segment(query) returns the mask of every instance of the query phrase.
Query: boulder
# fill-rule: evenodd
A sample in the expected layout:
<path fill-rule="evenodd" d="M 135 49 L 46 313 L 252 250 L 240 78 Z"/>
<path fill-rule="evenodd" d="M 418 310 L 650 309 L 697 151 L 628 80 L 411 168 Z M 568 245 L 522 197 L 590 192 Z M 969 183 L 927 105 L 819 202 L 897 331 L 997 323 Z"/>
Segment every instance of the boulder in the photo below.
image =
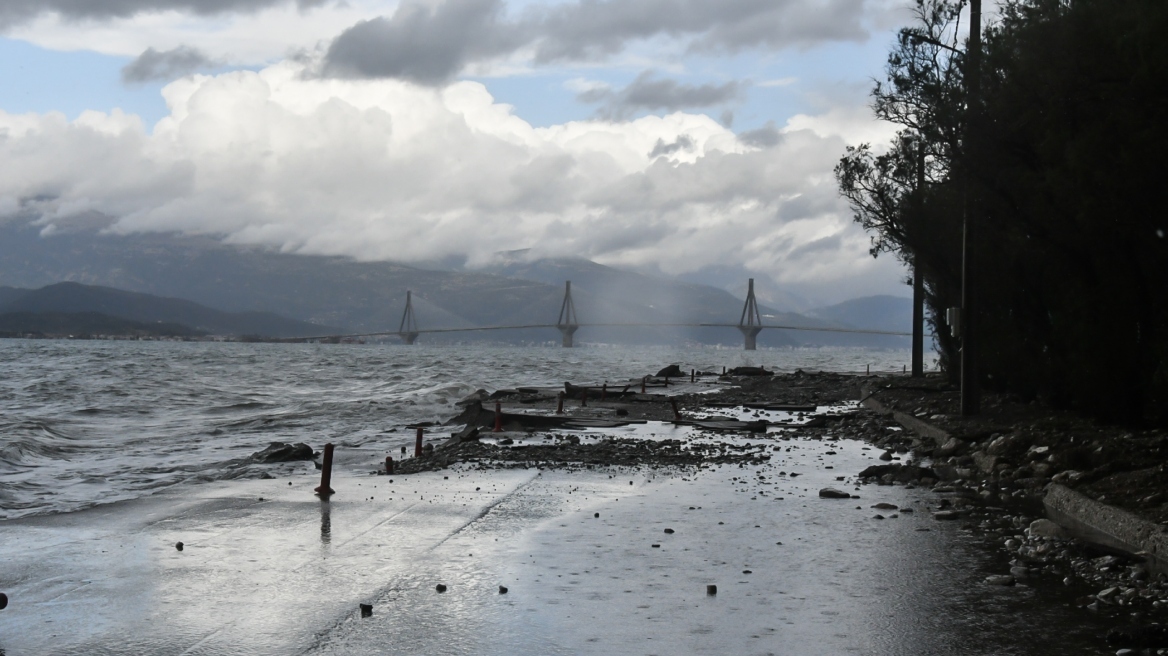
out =
<path fill-rule="evenodd" d="M 834 488 L 828 487 L 829 488 L 824 488 L 819 491 L 819 498 L 836 499 L 848 499 L 852 496 L 848 493 Z"/>
<path fill-rule="evenodd" d="M 280 442 L 273 442 L 265 449 L 255 453 L 251 456 L 252 461 L 263 463 L 271 463 L 310 460 L 314 459 L 313 449 L 304 443 L 289 444 Z"/>
<path fill-rule="evenodd" d="M 985 577 L 985 582 L 990 585 L 1005 586 L 1011 586 L 1015 585 L 1015 578 L 1010 575 L 993 575 Z"/>
<path fill-rule="evenodd" d="M 990 455 L 982 451 L 977 451 L 972 454 L 974 464 L 984 473 L 992 473 L 998 463 L 998 456 Z"/>
<path fill-rule="evenodd" d="M 965 447 L 965 442 L 956 438 L 952 437 L 934 451 L 934 457 L 948 457 L 961 453 Z"/>
<path fill-rule="evenodd" d="M 744 366 L 731 369 L 727 374 L 731 376 L 773 376 L 775 372 L 768 371 L 762 367 L 748 367 Z"/>
<path fill-rule="evenodd" d="M 1065 539 L 1070 536 L 1063 527 L 1048 519 L 1039 519 L 1032 522 L 1029 527 L 1029 533 L 1031 537 L 1041 537 Z"/>
<path fill-rule="evenodd" d="M 655 377 L 662 378 L 668 377 L 669 378 L 677 378 L 689 375 L 682 371 L 678 365 L 673 364 L 660 370 L 656 373 Z"/>
<path fill-rule="evenodd" d="M 910 465 L 896 463 L 892 464 L 869 466 L 858 474 L 859 478 L 875 478 L 880 479 L 886 476 L 890 476 L 890 481 L 905 483 L 917 481 L 925 477 L 937 479 L 939 475 L 931 469 Z"/>

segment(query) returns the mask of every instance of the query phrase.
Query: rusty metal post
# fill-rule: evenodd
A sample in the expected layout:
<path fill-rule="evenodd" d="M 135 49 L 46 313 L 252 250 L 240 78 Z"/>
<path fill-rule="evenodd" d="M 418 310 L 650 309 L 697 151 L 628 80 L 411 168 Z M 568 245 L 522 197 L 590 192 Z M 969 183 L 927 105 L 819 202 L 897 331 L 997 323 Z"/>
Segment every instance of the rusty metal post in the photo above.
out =
<path fill-rule="evenodd" d="M 564 414 L 564 401 L 565 393 L 561 391 L 557 396 L 557 405 L 556 414 Z"/>
<path fill-rule="evenodd" d="M 502 432 L 502 421 L 501 402 L 497 400 L 495 407 L 494 423 L 493 432 Z"/>
<path fill-rule="evenodd" d="M 394 462 L 392 456 L 386 456 L 385 461 L 386 472 L 389 476 L 394 474 Z"/>
<path fill-rule="evenodd" d="M 324 448 L 321 478 L 321 484 L 313 491 L 323 498 L 335 493 L 331 486 L 331 474 L 334 446 L 332 443 L 327 443 Z"/>
<path fill-rule="evenodd" d="M 605 381 L 602 385 L 601 395 L 600 400 L 602 401 L 606 400 L 607 392 L 607 384 Z"/>
<path fill-rule="evenodd" d="M 681 422 L 681 417 L 677 403 L 675 398 L 671 397 L 669 400 L 674 414 L 674 419 L 675 423 Z"/>
<path fill-rule="evenodd" d="M 415 450 L 414 457 L 420 457 L 423 452 L 423 433 L 424 429 L 419 426 L 416 430 L 416 437 Z"/>
<path fill-rule="evenodd" d="M 581 397 L 581 407 L 587 407 L 587 388 L 582 388 Z"/>

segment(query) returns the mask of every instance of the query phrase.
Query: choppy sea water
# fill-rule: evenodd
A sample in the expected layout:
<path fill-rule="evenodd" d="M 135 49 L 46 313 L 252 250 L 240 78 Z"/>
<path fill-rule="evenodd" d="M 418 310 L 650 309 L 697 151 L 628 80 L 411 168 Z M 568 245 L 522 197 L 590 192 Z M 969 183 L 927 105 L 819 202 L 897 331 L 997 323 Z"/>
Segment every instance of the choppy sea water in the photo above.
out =
<path fill-rule="evenodd" d="M 541 347 L 338 345 L 0 340 L 0 519 L 73 510 L 146 495 L 177 485 L 259 475 L 262 470 L 242 460 L 274 441 L 307 443 L 317 448 L 329 440 L 343 446 L 381 446 L 407 423 L 443 420 L 453 415 L 453 403 L 480 388 L 491 390 L 519 385 L 559 385 L 566 381 L 620 380 L 643 376 L 671 363 L 708 370 L 744 365 L 761 365 L 778 370 L 900 371 L 909 360 L 909 352 L 856 349 L 782 349 L 748 352 L 722 348 L 586 347 L 571 349 Z"/>

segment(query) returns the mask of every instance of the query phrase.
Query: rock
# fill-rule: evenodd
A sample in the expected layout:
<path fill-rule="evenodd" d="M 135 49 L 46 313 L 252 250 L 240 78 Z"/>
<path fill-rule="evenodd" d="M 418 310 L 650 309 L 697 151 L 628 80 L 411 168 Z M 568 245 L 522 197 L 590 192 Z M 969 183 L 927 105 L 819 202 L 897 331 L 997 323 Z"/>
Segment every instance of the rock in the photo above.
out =
<path fill-rule="evenodd" d="M 454 404 L 458 407 L 465 407 L 480 404 L 491 396 L 485 389 L 480 389 L 475 392 L 467 396 Z"/>
<path fill-rule="evenodd" d="M 949 457 L 955 455 L 964 450 L 965 442 L 956 438 L 952 437 L 934 451 L 934 457 Z"/>
<path fill-rule="evenodd" d="M 5 593 L 0 593 L 0 611 L 7 607 L 8 603 L 8 597 Z"/>
<path fill-rule="evenodd" d="M 1049 519 L 1039 519 L 1032 522 L 1029 526 L 1029 535 L 1032 537 L 1042 537 L 1064 539 L 1070 537 L 1065 529 Z"/>
<path fill-rule="evenodd" d="M 667 534 L 671 534 L 675 533 L 674 529 L 670 528 L 665 528 L 663 532 Z"/>
<path fill-rule="evenodd" d="M 1106 639 L 1108 643 L 1114 646 L 1119 646 L 1131 648 L 1152 648 L 1168 646 L 1168 626 L 1157 624 L 1137 625 L 1114 629 L 1107 634 Z"/>
<path fill-rule="evenodd" d="M 444 584 L 439 583 L 441 584 L 437 584 L 435 589 L 439 593 L 443 593 L 447 591 L 447 586 Z"/>
<path fill-rule="evenodd" d="M 985 578 L 985 583 L 998 586 L 1013 586 L 1016 582 L 1014 576 L 1008 575 L 992 575 Z"/>
<path fill-rule="evenodd" d="M 717 586 L 712 584 L 706 586 L 706 594 L 712 596 L 717 594 Z"/>
<path fill-rule="evenodd" d="M 984 473 L 992 473 L 994 470 L 998 462 L 998 457 L 988 454 L 983 451 L 977 451 L 972 454 L 974 464 Z"/>
<path fill-rule="evenodd" d="M 507 594 L 509 590 L 506 586 L 499 585 L 498 590 L 499 594 Z"/>
<path fill-rule="evenodd" d="M 669 378 L 677 378 L 687 376 L 687 374 L 681 370 L 679 366 L 675 364 L 672 364 L 658 371 L 655 375 L 655 377 L 662 378 L 668 377 Z"/>
<path fill-rule="evenodd" d="M 176 550 L 181 552 L 184 548 L 184 543 L 180 541 L 175 544 L 175 546 Z"/>
<path fill-rule="evenodd" d="M 775 372 L 768 371 L 763 367 L 751 367 L 745 366 L 731 369 L 727 374 L 731 376 L 773 376 Z"/>
<path fill-rule="evenodd" d="M 884 451 L 879 457 L 880 460 L 885 461 L 891 461 L 893 456 L 891 451 Z"/>
<path fill-rule="evenodd" d="M 1100 592 L 1095 595 L 1098 600 L 1110 603 L 1119 594 L 1119 587 L 1110 587 L 1100 591 Z"/>
<path fill-rule="evenodd" d="M 1011 567 L 1010 571 L 1011 575 L 1019 579 L 1027 578 L 1031 573 L 1029 568 L 1024 566 L 1014 566 L 1016 567 Z"/>
<path fill-rule="evenodd" d="M 313 460 L 314 456 L 312 449 L 307 445 L 302 443 L 290 444 L 279 442 L 273 442 L 265 449 L 255 453 L 250 457 L 252 461 L 263 463 L 290 462 L 290 461 Z"/>
<path fill-rule="evenodd" d="M 891 476 L 889 480 L 904 483 L 913 482 L 925 477 L 936 477 L 936 473 L 932 469 L 896 463 L 894 464 L 869 466 L 859 473 L 858 477 L 862 479 L 867 478 L 881 478 L 885 476 Z"/>
<path fill-rule="evenodd" d="M 820 489 L 819 494 L 819 498 L 836 499 L 850 499 L 851 495 L 850 494 L 831 487 Z"/>
<path fill-rule="evenodd" d="M 884 510 L 895 510 L 899 508 L 896 505 L 882 502 L 873 505 L 872 508 Z"/>
<path fill-rule="evenodd" d="M 361 617 L 371 617 L 373 613 L 373 607 L 371 604 L 367 604 L 361 603 L 359 605 Z"/>
<path fill-rule="evenodd" d="M 961 511 L 951 510 L 945 510 L 941 511 L 933 512 L 933 519 L 941 521 L 951 521 L 959 519 L 962 515 Z"/>

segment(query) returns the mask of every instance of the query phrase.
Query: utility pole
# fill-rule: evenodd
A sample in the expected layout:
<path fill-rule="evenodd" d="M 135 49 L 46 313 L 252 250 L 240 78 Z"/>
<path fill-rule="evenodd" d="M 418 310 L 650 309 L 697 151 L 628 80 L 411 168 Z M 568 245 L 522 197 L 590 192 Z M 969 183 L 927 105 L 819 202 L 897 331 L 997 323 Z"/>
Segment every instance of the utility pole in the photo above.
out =
<path fill-rule="evenodd" d="M 970 34 L 967 49 L 967 120 L 965 140 L 965 161 L 964 182 L 965 190 L 963 226 L 962 293 L 961 400 L 961 415 L 966 416 L 978 415 L 980 410 L 979 368 L 978 363 L 980 334 L 975 251 L 975 238 L 980 208 L 972 183 L 972 175 L 978 161 L 975 155 L 980 124 L 981 0 L 970 0 Z"/>
<path fill-rule="evenodd" d="M 915 378 L 923 377 L 924 373 L 923 351 L 924 315 L 924 294 L 923 269 L 918 252 L 913 252 L 913 291 L 912 308 L 911 375 Z M 915 208 L 918 224 L 924 220 L 924 191 L 926 155 L 924 135 L 919 135 L 918 140 L 918 152 L 916 178 L 916 198 Z"/>

